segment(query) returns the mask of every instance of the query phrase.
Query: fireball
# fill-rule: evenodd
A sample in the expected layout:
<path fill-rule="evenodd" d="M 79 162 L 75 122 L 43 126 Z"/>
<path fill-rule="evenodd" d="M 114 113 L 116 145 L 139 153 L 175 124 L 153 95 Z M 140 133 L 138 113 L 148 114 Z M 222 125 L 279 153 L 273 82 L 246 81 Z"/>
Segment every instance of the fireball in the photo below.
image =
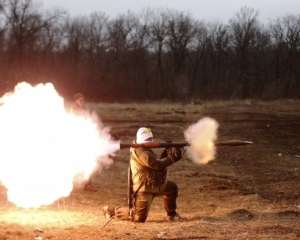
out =
<path fill-rule="evenodd" d="M 33 86 L 27 83 L 21 83 L 16 86 L 14 91 L 3 96 L 0 101 L 0 181 L 7 189 L 8 200 L 19 207 L 28 208 L 34 208 L 51 204 L 60 198 L 69 196 L 74 187 L 75 181 L 87 179 L 98 165 L 102 163 L 107 156 L 114 153 L 119 147 L 119 143 L 112 140 L 107 129 L 103 127 L 95 115 L 87 113 L 79 115 L 66 110 L 64 100 L 57 92 L 51 83 Z"/>

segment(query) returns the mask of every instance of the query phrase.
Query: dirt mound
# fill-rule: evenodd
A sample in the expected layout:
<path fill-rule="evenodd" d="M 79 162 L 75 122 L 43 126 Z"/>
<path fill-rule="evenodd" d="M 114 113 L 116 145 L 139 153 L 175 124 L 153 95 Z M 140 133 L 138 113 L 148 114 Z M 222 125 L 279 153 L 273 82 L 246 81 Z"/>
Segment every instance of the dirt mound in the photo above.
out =
<path fill-rule="evenodd" d="M 245 209 L 239 209 L 235 210 L 228 214 L 228 217 L 233 220 L 238 221 L 248 221 L 253 219 L 254 218 L 254 214 L 249 211 Z"/>
<path fill-rule="evenodd" d="M 300 212 L 291 210 L 287 210 L 287 211 L 278 212 L 276 215 L 280 218 L 285 219 L 299 219 L 300 221 Z"/>
<path fill-rule="evenodd" d="M 257 234 L 268 234 L 272 235 L 275 234 L 279 236 L 281 235 L 285 235 L 293 233 L 298 235 L 296 236 L 298 236 L 299 232 L 298 230 L 293 228 L 281 226 L 282 225 L 275 225 L 271 226 L 267 226 L 261 227 L 256 230 Z"/>

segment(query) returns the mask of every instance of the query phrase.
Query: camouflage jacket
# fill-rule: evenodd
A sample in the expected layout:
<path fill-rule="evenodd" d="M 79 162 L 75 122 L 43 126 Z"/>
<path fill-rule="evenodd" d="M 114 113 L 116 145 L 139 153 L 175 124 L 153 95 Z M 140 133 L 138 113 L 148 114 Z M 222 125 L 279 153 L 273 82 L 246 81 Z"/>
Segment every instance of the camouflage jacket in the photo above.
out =
<path fill-rule="evenodd" d="M 172 159 L 166 158 L 159 158 L 151 149 L 139 148 L 136 149 L 132 148 L 130 150 L 130 165 L 132 173 L 133 191 L 145 192 L 157 194 L 161 193 L 165 187 L 167 175 L 167 167 L 173 163 Z"/>

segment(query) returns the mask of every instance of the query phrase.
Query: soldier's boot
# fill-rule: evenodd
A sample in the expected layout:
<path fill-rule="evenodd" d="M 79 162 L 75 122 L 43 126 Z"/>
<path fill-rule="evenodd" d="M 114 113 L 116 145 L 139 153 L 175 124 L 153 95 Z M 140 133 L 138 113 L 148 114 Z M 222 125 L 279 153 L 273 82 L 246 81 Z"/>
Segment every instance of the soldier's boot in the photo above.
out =
<path fill-rule="evenodd" d="M 176 213 L 167 217 L 168 221 L 172 221 L 170 222 L 175 221 L 182 221 L 186 219 L 182 217 L 176 212 L 174 212 Z"/>
<path fill-rule="evenodd" d="M 177 185 L 173 182 L 168 181 L 164 192 L 164 206 L 167 213 L 167 217 L 169 221 L 183 220 L 183 218 L 176 212 L 177 206 L 176 202 L 178 195 L 178 189 Z"/>
<path fill-rule="evenodd" d="M 129 207 L 117 207 L 119 208 L 115 208 L 114 213 L 115 211 L 115 217 L 120 220 L 126 221 L 131 219 L 131 214 L 129 209 L 127 208 Z"/>
<path fill-rule="evenodd" d="M 128 207 L 114 207 L 116 208 L 109 206 L 104 206 L 102 210 L 105 217 L 108 220 L 112 218 L 115 218 L 119 220 L 130 220 L 130 213 Z"/>
<path fill-rule="evenodd" d="M 177 212 L 176 211 L 176 197 L 172 196 L 164 196 L 164 206 L 167 213 L 167 219 L 170 221 L 175 221 L 180 219 L 181 218 Z"/>

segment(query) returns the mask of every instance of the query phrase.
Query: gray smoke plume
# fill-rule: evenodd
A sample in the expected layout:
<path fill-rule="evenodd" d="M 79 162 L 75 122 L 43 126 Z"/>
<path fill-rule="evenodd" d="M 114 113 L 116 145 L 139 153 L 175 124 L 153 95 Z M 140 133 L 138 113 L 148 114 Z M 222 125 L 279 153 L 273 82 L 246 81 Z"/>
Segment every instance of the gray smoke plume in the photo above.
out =
<path fill-rule="evenodd" d="M 216 120 L 207 117 L 200 120 L 196 123 L 190 126 L 184 133 L 186 141 L 192 146 L 188 148 L 188 155 L 195 163 L 200 164 L 206 164 L 214 159 L 216 153 L 215 142 L 217 138 L 217 132 L 219 125 Z"/>

